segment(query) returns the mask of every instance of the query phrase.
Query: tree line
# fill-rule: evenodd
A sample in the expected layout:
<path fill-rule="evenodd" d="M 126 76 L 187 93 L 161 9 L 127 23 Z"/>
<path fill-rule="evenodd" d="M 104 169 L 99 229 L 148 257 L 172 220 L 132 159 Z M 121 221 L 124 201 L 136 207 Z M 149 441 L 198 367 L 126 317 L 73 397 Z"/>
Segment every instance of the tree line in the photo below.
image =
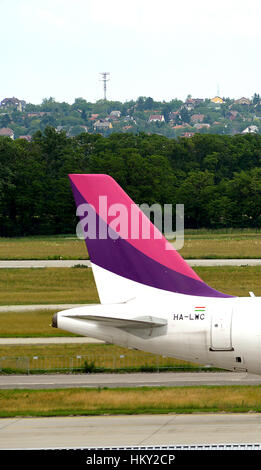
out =
<path fill-rule="evenodd" d="M 160 135 L 114 133 L 107 137 L 96 134 L 82 134 L 69 139 L 64 132 L 57 132 L 53 127 L 47 127 L 44 132 L 39 131 L 35 133 L 31 142 L 21 139 L 14 141 L 8 138 L 0 138 L 0 236 L 17 236 L 74 233 L 76 224 L 75 206 L 68 177 L 68 173 L 104 173 L 111 174 L 137 204 L 184 204 L 185 216 L 185 228 L 261 227 L 261 135 L 240 135 L 230 136 L 197 134 L 191 138 L 170 139 Z"/>

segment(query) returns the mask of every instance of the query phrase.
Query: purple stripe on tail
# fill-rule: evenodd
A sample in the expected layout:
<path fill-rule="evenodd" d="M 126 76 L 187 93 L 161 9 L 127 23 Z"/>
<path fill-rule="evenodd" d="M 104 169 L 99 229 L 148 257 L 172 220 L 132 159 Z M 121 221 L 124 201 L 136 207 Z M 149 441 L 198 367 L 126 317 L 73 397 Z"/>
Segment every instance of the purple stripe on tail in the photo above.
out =
<path fill-rule="evenodd" d="M 96 222 L 96 237 L 92 239 L 86 239 L 86 245 L 92 262 L 104 269 L 123 277 L 142 284 L 167 291 L 184 294 L 199 296 L 227 298 L 232 296 L 221 293 L 210 287 L 202 281 L 184 275 L 157 262 L 141 252 L 125 240 L 121 238 L 113 239 L 109 237 L 102 239 L 99 238 L 99 226 L 103 233 L 107 233 L 108 226 L 93 209 L 88 209 L 95 212 L 91 214 Z M 82 196 L 74 184 L 71 182 L 73 192 L 77 208 L 80 204 L 86 204 L 87 202 Z M 84 216 L 79 218 L 84 219 Z"/>
<path fill-rule="evenodd" d="M 70 174 L 69 177 L 80 193 L 85 201 L 92 205 L 99 216 L 110 226 L 115 227 L 115 220 L 118 221 L 118 231 L 120 236 L 139 251 L 159 263 L 184 275 L 202 281 L 195 272 L 152 223 L 113 178 L 108 175 L 100 174 Z"/>

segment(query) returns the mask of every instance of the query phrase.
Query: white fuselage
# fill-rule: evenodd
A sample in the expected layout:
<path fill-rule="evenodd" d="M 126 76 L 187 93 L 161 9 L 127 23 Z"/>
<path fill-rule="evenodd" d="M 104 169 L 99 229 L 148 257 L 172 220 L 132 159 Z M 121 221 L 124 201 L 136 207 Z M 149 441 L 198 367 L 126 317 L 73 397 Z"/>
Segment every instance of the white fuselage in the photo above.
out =
<path fill-rule="evenodd" d="M 201 364 L 209 365 L 230 370 L 244 370 L 252 373 L 261 374 L 261 298 L 256 297 L 242 298 L 213 298 L 167 293 L 128 301 L 127 303 L 91 305 L 59 312 L 57 318 L 57 327 L 78 334 L 96 338 L 125 347 L 134 348 L 157 354 L 173 357 Z M 159 328 L 157 333 L 150 336 L 149 332 L 144 336 L 113 326 L 109 326 L 102 322 L 88 321 L 76 318 L 84 313 L 90 315 L 101 315 L 107 317 L 135 319 L 148 316 L 160 318 L 167 321 L 166 328 Z"/>

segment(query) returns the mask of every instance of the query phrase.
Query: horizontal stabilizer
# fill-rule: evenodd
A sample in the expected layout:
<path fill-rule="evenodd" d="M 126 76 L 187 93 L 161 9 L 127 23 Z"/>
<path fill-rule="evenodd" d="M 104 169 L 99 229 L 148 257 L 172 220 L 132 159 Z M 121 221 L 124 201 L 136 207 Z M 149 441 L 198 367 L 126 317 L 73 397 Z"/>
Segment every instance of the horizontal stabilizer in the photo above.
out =
<path fill-rule="evenodd" d="M 149 328 L 160 327 L 167 325 L 167 320 L 162 319 L 149 316 L 147 317 L 138 317 L 134 319 L 124 318 L 110 317 L 99 315 L 82 314 L 80 315 L 75 315 L 71 316 L 67 315 L 68 318 L 90 321 L 100 322 L 109 326 L 119 328 L 136 328 L 134 329 L 142 328 L 151 327 Z"/>
<path fill-rule="evenodd" d="M 65 315 L 69 318 L 76 320 L 81 320 L 94 322 L 100 324 L 100 326 L 104 326 L 109 327 L 118 328 L 136 336 L 141 337 L 145 339 L 166 334 L 167 326 L 167 320 L 161 318 L 157 318 L 150 316 L 137 317 L 133 319 L 122 317 L 111 317 L 100 315 L 81 314 L 79 315 Z"/>

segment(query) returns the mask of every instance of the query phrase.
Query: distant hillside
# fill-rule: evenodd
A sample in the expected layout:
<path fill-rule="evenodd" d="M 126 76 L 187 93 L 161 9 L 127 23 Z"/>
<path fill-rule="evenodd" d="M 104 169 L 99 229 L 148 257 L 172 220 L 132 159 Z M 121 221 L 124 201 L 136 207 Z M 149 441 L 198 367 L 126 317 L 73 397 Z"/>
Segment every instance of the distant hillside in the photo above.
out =
<path fill-rule="evenodd" d="M 147 134 L 159 134 L 167 137 L 176 138 L 180 136 L 191 137 L 196 133 L 210 134 L 233 135 L 243 133 L 261 133 L 261 98 L 257 93 L 250 99 L 244 97 L 234 100 L 217 96 L 210 99 L 199 99 L 188 96 L 185 102 L 175 99 L 168 102 L 161 102 L 155 101 L 150 97 L 140 97 L 135 101 L 124 102 L 99 100 L 95 103 L 91 103 L 82 98 L 77 98 L 73 104 L 55 102 L 54 98 L 44 99 L 41 105 L 28 104 L 24 100 L 16 98 L 5 98 L 1 101 L 0 110 L 0 135 L 7 136 L 15 139 L 22 137 L 29 140 L 34 133 L 39 130 L 43 131 L 48 126 L 52 126 L 59 132 L 64 130 L 69 138 L 84 133 L 98 133 L 107 136 L 114 132 L 127 133 L 136 133 L 143 132 Z"/>

